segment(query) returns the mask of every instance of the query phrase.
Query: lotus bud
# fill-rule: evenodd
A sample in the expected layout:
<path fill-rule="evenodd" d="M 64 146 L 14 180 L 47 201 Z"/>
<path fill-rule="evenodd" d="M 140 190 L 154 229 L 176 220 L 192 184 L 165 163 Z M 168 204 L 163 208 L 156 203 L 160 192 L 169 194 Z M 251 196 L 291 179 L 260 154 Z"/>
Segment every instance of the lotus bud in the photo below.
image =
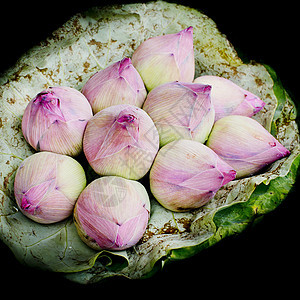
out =
<path fill-rule="evenodd" d="M 223 186 L 235 178 L 236 171 L 225 162 L 217 156 L 217 154 L 206 146 L 198 142 L 189 140 L 180 140 L 169 143 L 160 149 L 154 162 L 150 172 L 150 185 L 151 191 L 160 204 L 166 208 L 175 212 L 192 210 L 201 207 L 214 197 L 215 193 Z"/>
<path fill-rule="evenodd" d="M 22 120 L 22 128 L 23 134 L 27 142 L 37 151 L 48 151 L 75 156 L 79 154 L 82 150 L 82 141 L 83 135 L 87 122 L 92 116 L 92 110 L 90 105 L 85 96 L 75 89 L 67 87 L 52 87 L 43 91 L 30 101 L 25 110 Z"/>
<path fill-rule="evenodd" d="M 130 58 L 124 58 L 124 59 L 113 64 L 95 74 L 87 81 L 82 90 L 83 93 L 89 101 L 95 114 L 101 110 L 110 106 L 121 104 L 131 104 L 141 108 L 147 95 L 145 87 L 141 77 L 132 64 Z"/>
<path fill-rule="evenodd" d="M 133 64 L 140 74 L 149 92 L 150 91 L 157 86 L 167 82 L 178 81 L 192 82 L 194 78 L 195 67 L 193 47 L 193 27 L 189 27 L 175 34 L 169 34 L 150 38 L 142 43 L 135 51 L 133 54 L 132 59 Z"/>
<path fill-rule="evenodd" d="M 234 168 L 237 172 L 237 178 L 253 175 L 269 164 L 290 154 L 290 152 L 282 145 L 259 123 L 255 120 L 244 116 L 231 115 L 223 118 L 217 121 L 214 126 L 207 142 L 207 146 L 216 152 L 220 157 Z"/>
<path fill-rule="evenodd" d="M 215 112 L 215 122 L 219 119 L 228 115 L 242 115 L 250 117 L 260 111 L 266 104 L 258 97 L 252 93 L 240 87 L 231 81 L 227 79 L 221 77 L 215 76 L 210 76 L 200 76 L 193 81 L 196 83 L 207 84 L 212 86 L 211 95 L 211 99 L 214 106 Z"/>
<path fill-rule="evenodd" d="M 114 176 L 105 176 L 91 182 L 84 190 L 81 194 L 75 206 L 74 215 L 75 224 L 80 237 L 89 246 L 97 250 L 105 249 L 114 250 L 124 250 L 136 244 L 142 237 L 146 229 L 149 217 L 150 207 L 150 203 L 148 195 L 143 185 L 138 182 Z"/>
<path fill-rule="evenodd" d="M 142 109 L 132 105 L 117 105 L 106 108 L 100 111 L 88 122 L 84 136 L 83 143 L 83 147 L 86 158 L 93 169 L 100 175 L 114 175 L 137 180 L 143 177 L 149 171 L 159 147 L 159 138 L 157 130 L 151 118 Z"/>
<path fill-rule="evenodd" d="M 14 183 L 14 191 L 17 204 L 22 213 L 29 218 L 39 223 L 49 224 L 60 221 L 68 217 L 72 214 L 75 203 L 79 195 L 86 185 L 86 179 L 84 170 L 76 160 L 68 156 L 49 152 L 39 152 L 30 156 L 23 161 L 17 170 Z"/>
<path fill-rule="evenodd" d="M 154 122 L 159 134 L 161 146 L 178 139 L 188 139 L 197 141 L 204 143 L 208 137 L 209 134 L 214 123 L 214 109 L 211 102 L 210 95 L 211 86 L 192 83 L 172 82 L 157 87 L 150 92 L 144 104 L 143 108 L 150 116 Z"/>

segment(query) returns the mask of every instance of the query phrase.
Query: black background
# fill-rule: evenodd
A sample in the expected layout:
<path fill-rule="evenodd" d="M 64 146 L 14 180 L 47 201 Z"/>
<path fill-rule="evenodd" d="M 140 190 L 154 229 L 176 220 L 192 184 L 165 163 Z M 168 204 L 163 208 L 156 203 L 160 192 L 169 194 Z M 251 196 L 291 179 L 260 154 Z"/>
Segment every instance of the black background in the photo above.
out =
<path fill-rule="evenodd" d="M 20 265 L 6 246 L 0 242 L 0 291 L 11 285 L 15 286 L 13 293 L 39 293 L 44 290 L 48 296 L 62 288 L 65 292 L 92 291 L 103 297 L 110 295 L 114 297 L 130 296 L 139 297 L 171 294 L 192 293 L 198 297 L 208 297 L 223 294 L 234 298 L 247 296 L 254 297 L 261 295 L 278 295 L 283 292 L 286 299 L 297 294 L 299 282 L 299 245 L 298 204 L 297 193 L 299 189 L 296 185 L 294 190 L 276 210 L 268 215 L 258 224 L 237 237 L 232 237 L 201 253 L 192 258 L 165 266 L 163 270 L 150 279 L 134 281 L 114 278 L 97 285 L 85 286 L 75 284 L 56 274 L 36 270 Z M 272 66 L 298 106 L 300 79 L 298 72 L 299 68 L 299 42 L 298 5 L 296 1 L 275 2 L 271 5 L 267 2 L 244 1 L 237 3 L 226 1 L 222 2 L 210 1 L 180 1 L 176 2 L 199 9 L 215 21 L 220 31 L 228 36 L 229 41 L 249 59 Z M 73 2 L 55 0 L 47 2 L 38 1 L 17 3 L 7 3 L 1 8 L 0 27 L 0 46 L 1 50 L 0 63 L 0 72 L 4 71 L 10 66 L 27 50 L 45 38 L 76 13 L 93 6 L 116 3 L 116 1 L 93 1 Z M 205 296 L 197 292 L 204 289 L 208 292 Z"/>

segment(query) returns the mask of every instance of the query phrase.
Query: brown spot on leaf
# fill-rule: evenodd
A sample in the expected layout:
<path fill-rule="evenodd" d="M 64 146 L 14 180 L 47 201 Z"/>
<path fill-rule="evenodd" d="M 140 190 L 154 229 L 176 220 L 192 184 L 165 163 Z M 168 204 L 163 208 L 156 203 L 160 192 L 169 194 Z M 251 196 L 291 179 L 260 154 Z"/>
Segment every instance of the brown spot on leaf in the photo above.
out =
<path fill-rule="evenodd" d="M 178 228 L 171 225 L 170 222 L 166 222 L 168 223 L 165 223 L 163 227 L 159 230 L 158 234 L 172 234 L 177 233 L 179 232 Z"/>
<path fill-rule="evenodd" d="M 192 220 L 191 220 L 187 218 L 183 217 L 184 218 L 181 218 L 175 221 L 178 221 L 176 222 L 182 225 L 185 230 L 185 231 L 190 232 L 190 228 L 191 226 Z"/>
<path fill-rule="evenodd" d="M 8 100 L 7 98 L 7 102 L 10 104 L 13 104 L 17 101 L 13 98 L 9 98 Z"/>
<path fill-rule="evenodd" d="M 102 47 L 102 43 L 95 40 L 96 39 L 91 39 L 88 43 L 88 45 L 92 46 L 93 45 L 97 46 L 98 49 L 101 49 Z"/>
<path fill-rule="evenodd" d="M 255 82 L 258 86 L 263 86 L 264 83 L 263 83 L 262 79 L 258 78 L 257 79 L 256 77 Z"/>
<path fill-rule="evenodd" d="M 84 62 L 83 67 L 84 67 L 83 71 L 84 73 L 88 73 L 89 70 L 88 70 L 90 66 L 90 63 L 88 62 Z"/>
<path fill-rule="evenodd" d="M 7 175 L 4 179 L 3 183 L 4 189 L 4 191 L 7 189 L 9 184 L 10 178 L 15 172 L 16 171 L 15 169 L 13 170 L 9 173 Z"/>

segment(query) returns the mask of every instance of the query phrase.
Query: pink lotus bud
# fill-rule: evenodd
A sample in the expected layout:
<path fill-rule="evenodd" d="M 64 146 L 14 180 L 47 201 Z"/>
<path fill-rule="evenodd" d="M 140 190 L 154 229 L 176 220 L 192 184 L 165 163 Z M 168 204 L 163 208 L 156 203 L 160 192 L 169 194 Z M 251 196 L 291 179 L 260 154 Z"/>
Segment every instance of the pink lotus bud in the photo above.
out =
<path fill-rule="evenodd" d="M 157 87 L 150 92 L 144 104 L 143 108 L 150 116 L 154 122 L 159 133 L 161 146 L 178 139 L 186 139 L 195 140 L 204 143 L 208 137 L 209 134 L 214 123 L 214 109 L 211 102 L 210 95 L 211 86 L 192 83 L 172 82 Z"/>
<path fill-rule="evenodd" d="M 219 156 L 237 171 L 237 178 L 253 175 L 266 166 L 277 160 L 290 154 L 290 152 L 282 145 L 260 124 L 256 120 L 243 116 L 232 115 L 223 118 L 217 121 L 214 126 L 207 142 L 207 146 L 214 150 Z"/>
<path fill-rule="evenodd" d="M 236 173 L 234 169 L 221 159 L 210 149 L 206 146 L 196 141 L 184 140 L 179 140 L 170 143 L 161 148 L 156 157 L 150 172 L 150 188 L 154 196 L 164 207 L 173 211 L 185 211 L 201 207 L 214 197 L 215 193 L 223 186 L 235 178 Z"/>
<path fill-rule="evenodd" d="M 178 81 L 192 82 L 194 78 L 195 67 L 193 47 L 193 27 L 189 27 L 175 34 L 169 34 L 161 36 L 152 37 L 145 41 L 137 48 L 133 54 L 132 59 L 133 64 L 140 74 L 149 92 L 150 91 L 157 86 L 167 82 Z"/>
<path fill-rule="evenodd" d="M 124 250 L 134 245 L 140 240 L 146 229 L 149 217 L 150 207 L 150 203 L 148 195 L 144 187 L 139 182 L 113 176 L 106 176 L 95 180 L 87 186 L 81 194 L 75 206 L 74 215 L 75 224 L 80 237 L 89 246 L 97 250 L 103 249 L 116 250 Z"/>
<path fill-rule="evenodd" d="M 124 177 L 130 179 L 139 179 L 147 173 L 151 166 L 159 147 L 159 138 L 157 130 L 153 122 L 146 112 L 136 106 L 130 105 L 117 105 L 106 108 L 100 111 L 88 122 L 84 136 L 83 143 L 83 147 L 86 158 L 95 172 L 101 175 L 114 175 Z"/>
<path fill-rule="evenodd" d="M 75 89 L 67 87 L 52 87 L 38 94 L 35 98 L 30 101 L 25 110 L 22 120 L 22 128 L 23 134 L 28 143 L 37 151 L 48 151 L 75 156 L 79 154 L 82 150 L 82 141 L 83 135 L 87 122 L 92 116 L 92 111 L 90 105 L 85 96 Z"/>
<path fill-rule="evenodd" d="M 215 76 L 207 76 L 209 75 L 199 77 L 194 80 L 195 83 L 207 84 L 212 86 L 211 95 L 211 99 L 214 106 L 215 112 L 215 122 L 219 119 L 228 115 L 242 115 L 250 117 L 257 113 L 263 108 L 265 104 L 260 98 L 248 91 L 243 89 L 231 81 L 227 79 L 221 77 Z"/>
<path fill-rule="evenodd" d="M 24 215 L 37 222 L 48 224 L 60 221 L 68 217 L 72 214 L 75 203 L 79 195 L 86 185 L 86 179 L 84 170 L 78 162 L 69 156 L 48 152 L 39 152 L 30 156 L 23 161 L 17 170 L 14 183 L 14 191 L 17 204 Z"/>
<path fill-rule="evenodd" d="M 101 110 L 110 106 L 121 104 L 131 104 L 141 108 L 142 106 L 147 94 L 144 84 L 139 74 L 132 64 L 130 58 L 124 58 L 124 59 L 113 64 L 95 74 L 87 81 L 82 90 L 83 93 L 89 101 L 95 114 Z"/>

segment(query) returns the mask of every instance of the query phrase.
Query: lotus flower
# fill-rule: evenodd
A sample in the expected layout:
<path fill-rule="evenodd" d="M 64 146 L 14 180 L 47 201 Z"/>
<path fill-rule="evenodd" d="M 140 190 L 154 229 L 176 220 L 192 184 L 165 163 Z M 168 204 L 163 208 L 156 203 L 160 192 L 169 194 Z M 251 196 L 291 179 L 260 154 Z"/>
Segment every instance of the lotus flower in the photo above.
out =
<path fill-rule="evenodd" d="M 87 186 L 81 194 L 75 206 L 74 214 L 75 224 L 80 237 L 87 245 L 97 250 L 103 249 L 116 250 L 121 250 L 126 249 L 134 245 L 140 240 L 146 229 L 149 217 L 150 207 L 150 203 L 148 195 L 144 187 L 139 182 L 113 176 L 106 176 L 95 180 Z"/>
<path fill-rule="evenodd" d="M 132 59 L 133 64 L 140 74 L 149 92 L 150 91 L 157 86 L 167 82 L 178 81 L 192 82 L 194 78 L 195 67 L 193 47 L 193 27 L 189 27 L 175 34 L 169 34 L 161 36 L 152 37 L 145 41 L 137 48 L 133 54 Z"/>
<path fill-rule="evenodd" d="M 25 110 L 22 120 L 22 128 L 23 134 L 27 142 L 37 151 L 48 151 L 75 156 L 79 154 L 82 150 L 82 141 L 83 135 L 87 122 L 92 116 L 92 110 L 90 105 L 85 96 L 75 89 L 67 87 L 53 87 L 43 91 L 30 101 Z"/>
<path fill-rule="evenodd" d="M 237 178 L 253 175 L 266 166 L 273 162 L 290 154 L 290 152 L 277 140 L 259 123 L 255 120 L 248 117 L 243 116 L 232 115 L 223 118 L 217 121 L 214 126 L 207 142 L 207 146 L 214 150 L 220 157 L 234 168 L 237 172 Z"/>
<path fill-rule="evenodd" d="M 207 84 L 212 86 L 211 95 L 211 99 L 214 106 L 215 112 L 215 122 L 219 119 L 228 115 L 242 115 L 246 116 L 251 117 L 258 112 L 263 108 L 265 104 L 259 97 L 244 89 L 243 89 L 231 81 L 227 79 L 221 77 L 215 76 L 207 76 L 209 75 L 199 77 L 194 80 L 195 83 Z"/>
<path fill-rule="evenodd" d="M 223 186 L 235 178 L 236 173 L 234 169 L 221 159 L 210 149 L 206 146 L 198 142 L 189 140 L 180 140 L 169 143 L 160 149 L 154 162 L 150 172 L 150 187 L 153 194 L 160 204 L 166 208 L 173 211 L 186 211 L 201 207 L 214 197 L 215 193 Z"/>
<path fill-rule="evenodd" d="M 110 106 L 121 104 L 132 104 L 141 108 L 147 94 L 144 84 L 139 74 L 132 64 L 130 58 L 124 58 L 123 60 L 119 61 L 100 71 L 95 74 L 87 81 L 82 90 L 83 93 L 89 101 L 95 114 L 101 110 Z"/>
<path fill-rule="evenodd" d="M 14 183 L 14 191 L 17 204 L 24 215 L 33 220 L 39 223 L 49 224 L 60 221 L 68 217 L 72 214 L 75 203 L 79 195 L 86 185 L 86 179 L 84 171 L 80 164 L 75 160 L 69 156 L 48 152 L 39 152 L 30 156 L 23 161 L 17 170 Z"/>
<path fill-rule="evenodd" d="M 151 166 L 159 147 L 159 138 L 157 130 L 153 122 L 146 112 L 136 106 L 130 105 L 117 105 L 101 110 L 88 122 L 83 141 L 83 147 L 86 158 L 95 172 L 101 175 L 115 175 L 131 179 L 140 179 L 147 173 Z"/>
<path fill-rule="evenodd" d="M 204 143 L 206 140 L 214 123 L 214 109 L 211 102 L 210 95 L 211 86 L 192 83 L 174 82 L 170 82 L 157 87 L 150 92 L 144 104 L 143 109 L 149 114 L 158 130 L 160 138 L 160 145 L 162 146 L 174 140 L 181 139 L 189 139 L 198 141 Z"/>

